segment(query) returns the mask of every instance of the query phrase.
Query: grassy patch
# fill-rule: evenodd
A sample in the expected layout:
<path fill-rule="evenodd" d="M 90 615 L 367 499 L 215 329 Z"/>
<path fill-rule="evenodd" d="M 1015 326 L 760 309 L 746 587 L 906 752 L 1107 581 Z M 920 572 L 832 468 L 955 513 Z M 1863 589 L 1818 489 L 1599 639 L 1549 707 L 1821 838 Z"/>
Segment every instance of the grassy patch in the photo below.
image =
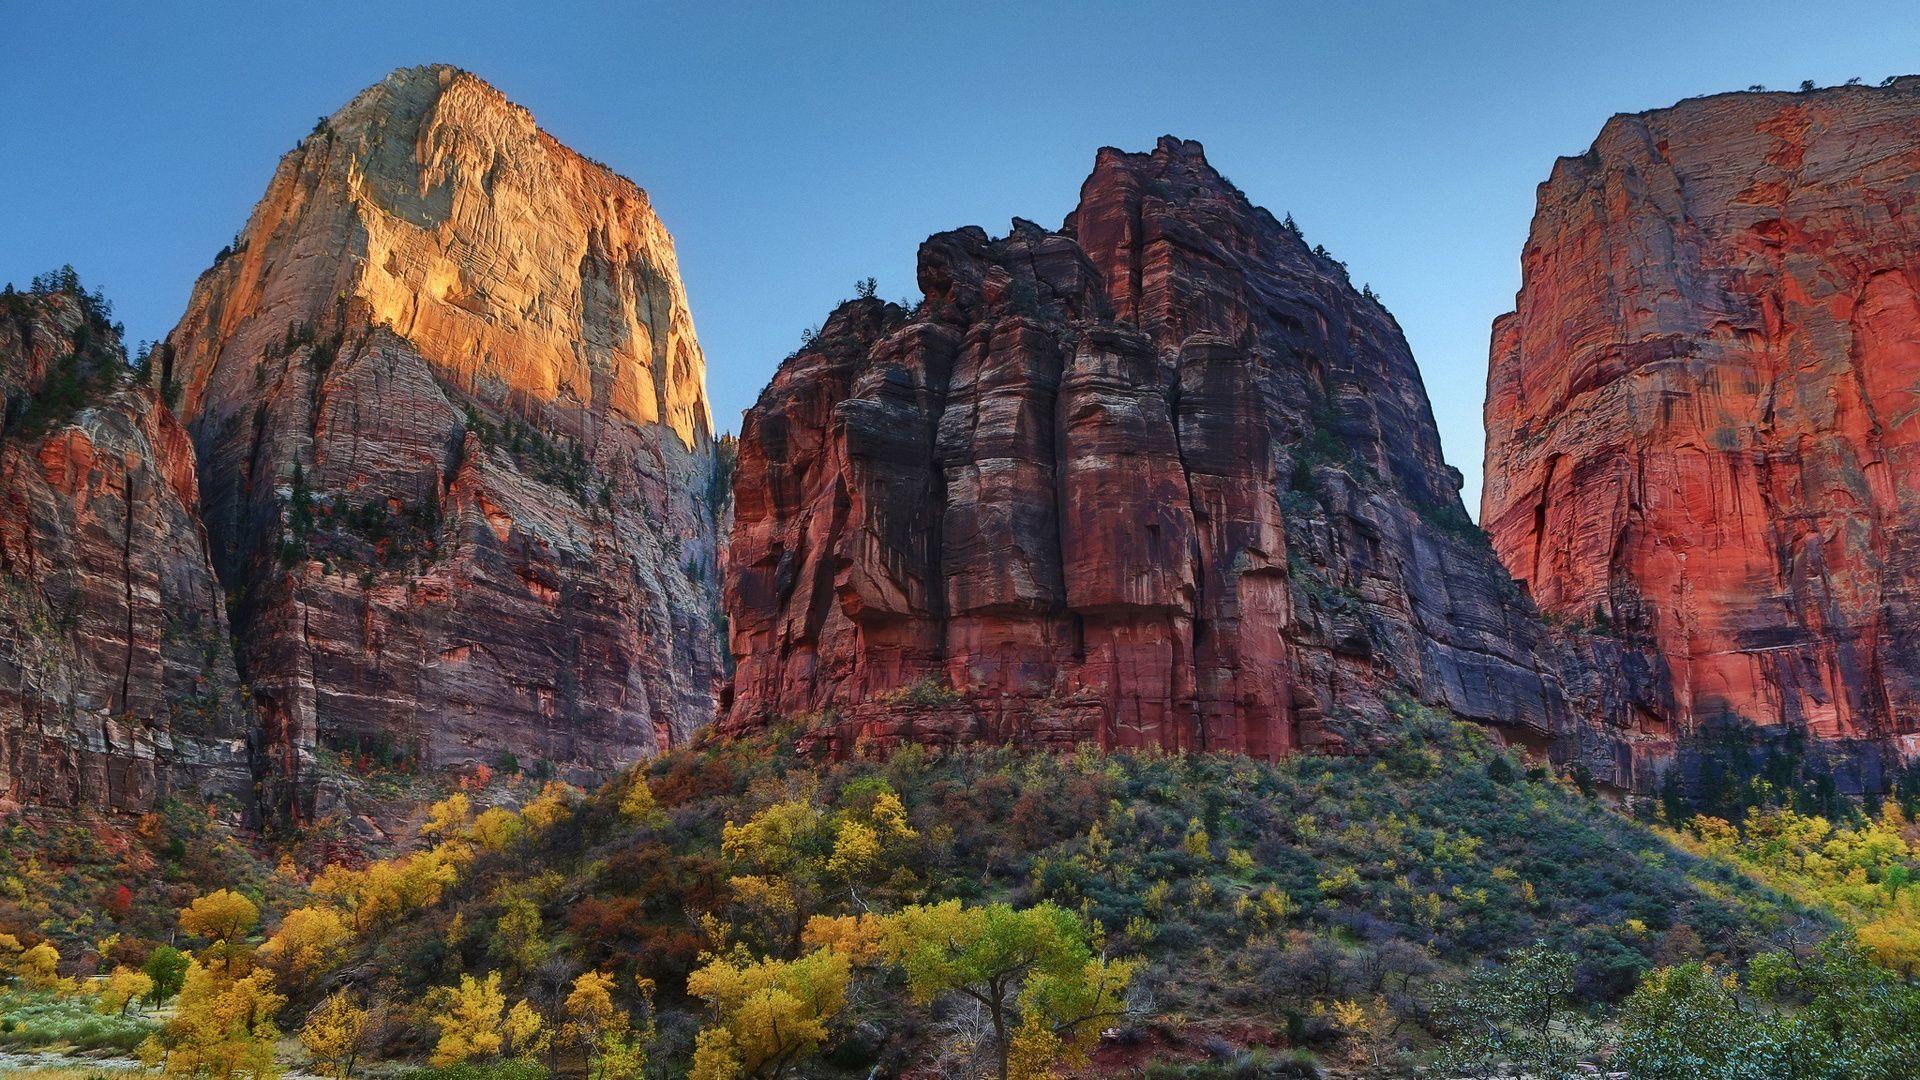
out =
<path fill-rule="evenodd" d="M 60 997 L 50 993 L 0 992 L 0 1047 L 11 1049 L 69 1048 L 80 1051 L 131 1051 L 156 1029 L 154 1023 L 141 1015 L 105 1015 L 95 1010 L 93 999 L 85 996 Z"/>

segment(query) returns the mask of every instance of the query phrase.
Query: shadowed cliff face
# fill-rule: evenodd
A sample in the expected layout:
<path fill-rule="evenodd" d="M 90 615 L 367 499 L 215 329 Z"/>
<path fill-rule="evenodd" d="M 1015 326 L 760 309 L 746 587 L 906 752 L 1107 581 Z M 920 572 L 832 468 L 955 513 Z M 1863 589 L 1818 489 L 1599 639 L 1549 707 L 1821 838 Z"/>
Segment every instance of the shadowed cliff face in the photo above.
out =
<path fill-rule="evenodd" d="M 149 388 L 129 386 L 118 336 L 79 294 L 56 292 L 0 296 L 0 389 L 7 405 L 0 429 L 0 808 L 18 805 L 141 812 L 173 793 L 232 800 L 233 809 L 250 803 L 249 712 L 243 704 L 228 643 L 225 612 L 195 510 L 197 499 L 192 450 L 186 434 Z"/>
<path fill-rule="evenodd" d="M 163 354 L 160 377 L 178 384 L 198 454 L 215 564 L 231 591 L 243 669 L 264 713 L 276 802 L 305 813 L 316 799 L 309 766 L 316 746 L 379 751 L 430 766 L 544 760 L 576 774 L 599 774 L 683 738 L 711 717 L 719 668 L 715 638 L 715 517 L 704 501 L 712 461 L 703 367 L 669 237 L 639 188 L 540 133 L 527 113 L 469 74 L 437 66 L 402 70 L 358 96 L 289 152 L 236 244 L 203 275 Z"/>
<path fill-rule="evenodd" d="M 1197 144 L 1166 138 L 1149 154 L 1101 150 L 1076 210 L 1057 233 L 1019 220 L 1004 239 L 970 228 L 933 237 L 920 250 L 921 304 L 911 312 L 872 299 L 847 303 L 779 371 L 743 424 L 726 602 L 736 669 L 727 721 L 737 727 L 797 716 L 821 737 L 1234 749 L 1271 757 L 1361 731 L 1397 693 L 1444 705 L 1529 741 L 1613 761 L 1609 740 L 1571 727 L 1559 656 L 1459 505 L 1459 475 L 1445 465 L 1420 377 L 1398 327 L 1378 302 L 1353 290 L 1343 267 L 1247 200 L 1207 164 Z M 1625 696 L 1613 674 L 1578 691 Z"/>
<path fill-rule="evenodd" d="M 1515 311 L 1495 323 L 1486 412 L 1488 435 L 1482 520 L 1504 562 L 1546 610 L 1586 623 L 1597 618 L 1649 643 L 1671 668 L 1679 725 L 1803 726 L 1817 741 L 1892 737 L 1911 754 L 1920 716 L 1920 255 L 1920 78 L 1884 88 L 1723 95 L 1611 121 L 1587 155 L 1562 160 L 1541 189 Z"/>

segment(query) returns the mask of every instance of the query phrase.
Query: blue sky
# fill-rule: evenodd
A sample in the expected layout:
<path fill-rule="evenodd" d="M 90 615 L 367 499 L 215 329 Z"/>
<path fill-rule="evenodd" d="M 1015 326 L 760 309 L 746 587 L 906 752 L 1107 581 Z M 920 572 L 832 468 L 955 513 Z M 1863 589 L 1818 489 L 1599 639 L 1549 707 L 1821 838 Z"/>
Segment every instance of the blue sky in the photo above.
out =
<path fill-rule="evenodd" d="M 1535 190 L 1557 155 L 1583 152 L 1608 116 L 1756 83 L 1780 88 L 1920 70 L 1920 3 L 1698 3 L 1265 3 L 610 4 L 502 3 L 157 4 L 147 3 L 9 4 L 0 19 L 0 279 L 19 281 L 67 261 L 109 294 L 132 339 L 162 337 L 178 316 L 194 278 L 243 223 L 281 155 L 323 115 L 396 66 L 440 60 L 475 70 L 526 107 L 557 137 L 647 187 L 676 240 L 707 362 L 717 426 L 731 431 L 787 351 L 867 274 L 892 298 L 912 294 L 914 249 L 928 233 L 969 223 L 1000 233 L 1014 214 L 1054 225 L 1071 206 L 1099 145 L 1145 149 L 1163 132 L 1203 141 L 1213 163 L 1261 204 L 1295 219 L 1380 294 L 1407 331 L 1432 396 L 1449 460 L 1468 476 L 1467 507 L 1476 511 L 1488 323 L 1511 304 Z"/>

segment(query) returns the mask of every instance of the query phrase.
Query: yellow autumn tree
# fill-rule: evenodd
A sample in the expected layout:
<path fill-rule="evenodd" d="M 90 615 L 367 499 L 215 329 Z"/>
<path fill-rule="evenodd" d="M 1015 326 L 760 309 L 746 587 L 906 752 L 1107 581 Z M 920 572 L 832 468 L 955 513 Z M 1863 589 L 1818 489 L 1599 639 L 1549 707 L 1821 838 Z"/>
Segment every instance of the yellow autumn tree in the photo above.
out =
<path fill-rule="evenodd" d="M 141 1057 L 150 1064 L 160 1066 L 169 1076 L 214 1077 L 230 1080 L 266 1080 L 278 1074 L 274 1059 L 274 1043 L 280 1035 L 272 1020 L 286 999 L 274 991 L 271 973 L 262 967 L 239 979 L 233 978 L 225 971 L 207 967 L 197 960 L 190 961 L 172 1020 L 141 1046 Z"/>
<path fill-rule="evenodd" d="M 1398 1022 L 1384 998 L 1376 996 L 1369 1000 L 1338 999 L 1325 1006 L 1325 1013 L 1348 1040 L 1354 1053 L 1365 1066 L 1376 1070 L 1384 1067 L 1394 1048 L 1393 1036 Z"/>
<path fill-rule="evenodd" d="M 1878 964 L 1904 974 L 1920 973 L 1920 891 L 1912 884 L 1920 874 L 1920 844 L 1907 839 L 1912 826 L 1898 804 L 1889 803 L 1877 817 L 1838 823 L 1787 808 L 1750 808 L 1738 826 L 1717 818 L 1697 816 L 1672 838 L 1698 854 L 1727 861 L 1799 901 L 1829 911 L 1855 930 L 1858 940 Z"/>
<path fill-rule="evenodd" d="M 651 1017 L 645 1031 L 634 1031 L 626 1012 L 617 1007 L 613 998 L 614 977 L 609 973 L 587 970 L 576 978 L 563 1006 L 567 1019 L 558 1035 L 563 1048 L 584 1060 L 589 1080 L 637 1080 L 644 1071 L 647 1045 L 652 1036 Z M 650 995 L 651 983 L 642 979 L 640 985 L 643 995 Z"/>
<path fill-rule="evenodd" d="M 480 980 L 463 973 L 457 986 L 441 988 L 434 993 L 431 1003 L 437 1014 L 432 1019 L 441 1031 L 430 1060 L 437 1067 L 465 1061 L 483 1060 L 505 1054 L 531 1055 L 544 1048 L 543 1024 L 537 1012 L 523 1000 L 509 1009 L 500 987 L 500 974 L 493 971 Z"/>
<path fill-rule="evenodd" d="M 508 1052 L 519 1056 L 528 1057 L 545 1052 L 550 1038 L 540 1013 L 528 1002 L 523 1000 L 515 1003 L 508 1011 L 502 1025 Z"/>
<path fill-rule="evenodd" d="M 299 1034 L 299 1041 L 308 1054 L 314 1067 L 335 1080 L 348 1080 L 352 1075 L 355 1064 L 365 1045 L 368 1029 L 369 1012 L 355 1004 L 345 991 L 338 991 L 324 999 L 308 1016 Z"/>
<path fill-rule="evenodd" d="M 179 915 L 179 928 L 186 934 L 215 941 L 224 941 L 245 936 L 259 924 L 259 910 L 254 902 L 240 893 L 225 888 L 194 899 Z"/>
<path fill-rule="evenodd" d="M 766 807 L 743 824 L 726 823 L 721 846 L 738 871 L 728 879 L 736 899 L 768 928 L 769 944 L 785 956 L 798 953 L 806 921 L 819 911 L 830 892 L 854 890 L 880 877 L 919 835 L 909 825 L 898 795 L 882 784 L 871 783 L 842 794 L 842 807 L 829 812 L 805 797 L 785 800 Z"/>
<path fill-rule="evenodd" d="M 660 816 L 655 799 L 645 776 L 637 770 L 631 775 L 618 807 L 621 817 L 630 824 L 641 825 L 651 823 Z"/>
<path fill-rule="evenodd" d="M 57 988 L 60 981 L 57 969 L 60 957 L 57 950 L 51 943 L 42 942 L 20 951 L 13 964 L 15 974 L 25 986 L 31 989 L 44 990 Z"/>
<path fill-rule="evenodd" d="M 521 809 L 521 816 L 527 825 L 537 831 L 544 831 L 551 828 L 570 817 L 581 794 L 580 789 L 558 781 L 549 781 L 538 795 Z"/>
<path fill-rule="evenodd" d="M 543 933 L 543 922 L 538 905 L 530 898 L 522 896 L 506 900 L 503 912 L 497 921 L 493 942 L 494 950 L 521 972 L 528 972 L 538 966 L 550 953 L 550 946 Z"/>
<path fill-rule="evenodd" d="M 614 1024 L 620 1014 L 612 998 L 613 975 L 588 969 L 577 976 L 564 1002 L 564 1012 L 568 1018 L 561 1031 L 561 1041 L 566 1047 L 575 1048 L 591 1047 L 601 1032 Z"/>
<path fill-rule="evenodd" d="M 471 801 L 465 793 L 456 792 L 445 799 L 431 805 L 428 809 L 427 816 L 420 829 L 421 835 L 454 839 L 464 835 L 472 816 Z"/>
<path fill-rule="evenodd" d="M 437 1011 L 432 1020 L 441 1031 L 431 1058 L 432 1065 L 439 1066 L 497 1056 L 504 1046 L 501 1022 L 506 1000 L 499 989 L 499 973 L 490 973 L 482 980 L 463 974 L 458 985 L 436 991 L 434 1005 Z"/>
<path fill-rule="evenodd" d="M 984 1008 L 992 1025 L 999 1077 L 1011 1078 L 1016 1056 L 1025 1075 L 1043 1075 L 1055 1059 L 1076 1063 L 1097 1038 L 1101 1021 L 1122 1015 L 1124 992 L 1138 966 L 1135 961 L 1112 961 L 1095 955 L 1075 914 L 1048 903 L 1017 910 L 1003 903 L 972 907 L 956 901 L 909 907 L 893 917 L 882 948 L 905 975 L 910 996 L 924 1005 L 951 993 L 973 999 Z"/>
<path fill-rule="evenodd" d="M 405 857 L 372 863 L 361 869 L 329 865 L 313 880 L 312 892 L 340 908 L 354 933 L 364 933 L 389 923 L 406 914 L 437 903 L 446 889 L 457 881 L 460 872 L 473 858 L 471 846 L 461 841 L 449 841 Z"/>
<path fill-rule="evenodd" d="M 635 988 L 641 1002 L 642 1018 L 640 1024 L 624 1017 L 600 1035 L 597 1055 L 591 1062 L 588 1080 L 644 1080 L 650 1047 L 657 1034 L 653 1005 L 654 982 L 646 977 L 635 977 Z"/>
<path fill-rule="evenodd" d="M 154 987 L 154 980 L 144 972 L 123 966 L 118 966 L 99 984 L 95 992 L 97 1009 L 103 1013 L 124 1015 L 131 1003 L 151 993 Z"/>
<path fill-rule="evenodd" d="M 485 850 L 497 852 L 506 850 L 523 831 L 524 825 L 519 815 L 512 811 L 501 807 L 494 807 L 481 812 L 473 821 L 470 831 L 473 841 Z"/>
<path fill-rule="evenodd" d="M 0 979 L 15 975 L 18 957 L 25 949 L 15 934 L 0 932 Z"/>
<path fill-rule="evenodd" d="M 727 956 L 712 957 L 688 978 L 688 992 L 708 1004 L 714 1020 L 699 1033 L 691 1076 L 704 1080 L 775 1077 L 818 1049 L 829 1037 L 829 1025 L 844 1007 L 852 968 L 847 956 L 835 948 L 820 948 L 795 960 L 753 959 L 739 948 Z"/>
<path fill-rule="evenodd" d="M 209 940 L 210 945 L 199 952 L 202 962 L 232 976 L 242 975 L 251 962 L 252 952 L 245 939 L 259 924 L 259 910 L 252 900 L 236 891 L 221 889 L 194 899 L 179 915 L 178 925 L 184 934 Z"/>
<path fill-rule="evenodd" d="M 862 913 L 855 915 L 816 915 L 809 920 L 802 934 L 802 946 L 807 949 L 834 948 L 846 955 L 856 968 L 881 960 L 889 923 L 888 917 Z"/>
<path fill-rule="evenodd" d="M 1920 972 L 1920 918 L 1909 906 L 1905 908 L 1889 911 L 1860 926 L 1857 931 L 1857 939 L 1878 964 L 1909 978 Z"/>
<path fill-rule="evenodd" d="M 351 940 L 352 934 L 341 914 L 331 906 L 315 905 L 296 909 L 287 913 L 274 933 L 258 950 L 259 959 L 273 969 L 284 983 L 306 979 L 330 966 Z"/>

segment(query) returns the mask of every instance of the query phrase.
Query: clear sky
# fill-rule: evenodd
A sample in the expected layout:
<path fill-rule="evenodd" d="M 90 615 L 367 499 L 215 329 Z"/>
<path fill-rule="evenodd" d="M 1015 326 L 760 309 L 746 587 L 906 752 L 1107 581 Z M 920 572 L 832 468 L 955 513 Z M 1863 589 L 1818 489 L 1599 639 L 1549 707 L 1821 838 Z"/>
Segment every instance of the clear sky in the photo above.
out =
<path fill-rule="evenodd" d="M 1203 141 L 1212 162 L 1260 204 L 1296 220 L 1381 295 L 1407 331 L 1433 400 L 1448 458 L 1468 476 L 1467 507 L 1476 512 L 1489 321 L 1511 305 L 1535 190 L 1557 155 L 1583 152 L 1608 116 L 1758 83 L 1777 88 L 1920 71 L 1920 3 L 1371 3 L 1009 3 L 843 4 L 443 3 L 177 4 L 128 3 L 0 5 L 0 279 L 19 281 L 68 261 L 109 295 L 132 340 L 162 337 L 178 317 L 194 278 L 242 225 L 283 151 L 358 90 L 399 66 L 440 60 L 491 80 L 564 142 L 613 166 L 649 190 L 676 243 L 707 365 L 717 427 L 732 431 L 779 361 L 862 276 L 877 276 L 883 297 L 913 294 L 914 249 L 928 233 L 969 223 L 1003 233 L 1014 214 L 1057 225 L 1102 144 L 1142 150 L 1163 132 Z"/>

